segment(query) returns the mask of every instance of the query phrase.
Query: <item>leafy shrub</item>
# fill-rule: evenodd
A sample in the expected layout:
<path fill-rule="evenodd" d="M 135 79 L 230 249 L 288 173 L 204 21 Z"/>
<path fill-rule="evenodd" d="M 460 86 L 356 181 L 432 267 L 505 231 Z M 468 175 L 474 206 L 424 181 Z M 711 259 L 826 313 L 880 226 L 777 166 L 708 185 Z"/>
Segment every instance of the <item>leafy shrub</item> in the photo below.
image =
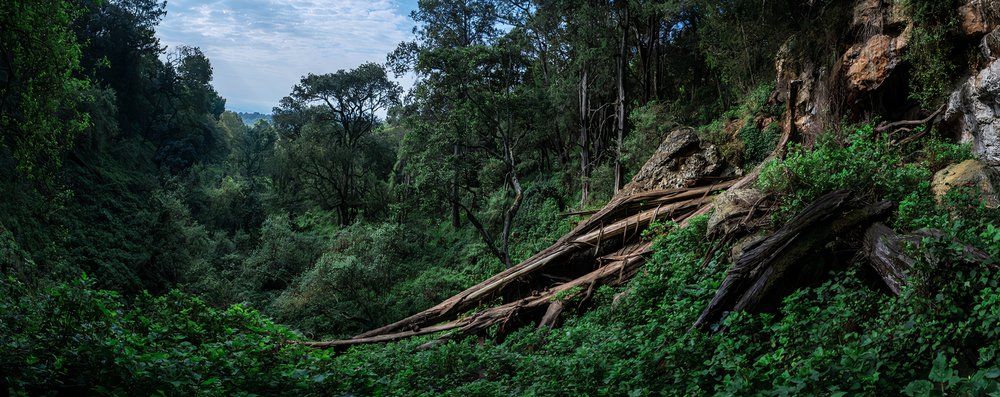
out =
<path fill-rule="evenodd" d="M 91 280 L 84 278 L 74 282 L 33 290 L 11 278 L 0 284 L 0 381 L 11 395 L 79 394 L 204 395 L 228 395 L 236 391 L 270 394 L 289 393 L 287 388 L 311 382 L 296 366 L 310 362 L 309 352 L 293 346 L 282 346 L 282 341 L 294 336 L 288 330 L 277 326 L 254 311 L 237 305 L 223 310 L 213 309 L 197 298 L 177 292 L 157 297 L 142 295 L 128 303 L 116 293 L 91 289 Z"/>
<path fill-rule="evenodd" d="M 742 161 L 744 166 L 748 167 L 757 165 L 773 152 L 781 133 L 779 128 L 776 123 L 771 123 L 762 130 L 748 124 L 741 129 L 738 134 L 743 146 Z"/>
<path fill-rule="evenodd" d="M 872 125 L 853 127 L 844 147 L 835 140 L 834 134 L 828 134 L 811 150 L 792 144 L 785 160 L 775 160 L 765 166 L 761 173 L 758 184 L 764 191 L 781 196 L 784 214 L 790 213 L 802 207 L 821 195 L 837 189 L 852 189 L 859 199 L 870 201 L 881 198 L 899 202 L 918 189 L 922 183 L 930 180 L 932 174 L 928 168 L 914 163 L 905 163 L 899 149 L 890 144 L 888 138 L 875 135 Z"/>
<path fill-rule="evenodd" d="M 908 0 L 904 3 L 911 14 L 915 24 L 909 46 L 904 56 L 911 65 L 911 87 L 910 97 L 918 101 L 926 109 L 934 109 L 952 89 L 956 72 L 961 64 L 956 55 L 956 50 L 954 45 L 955 31 L 958 25 L 957 2 L 953 0 Z"/>

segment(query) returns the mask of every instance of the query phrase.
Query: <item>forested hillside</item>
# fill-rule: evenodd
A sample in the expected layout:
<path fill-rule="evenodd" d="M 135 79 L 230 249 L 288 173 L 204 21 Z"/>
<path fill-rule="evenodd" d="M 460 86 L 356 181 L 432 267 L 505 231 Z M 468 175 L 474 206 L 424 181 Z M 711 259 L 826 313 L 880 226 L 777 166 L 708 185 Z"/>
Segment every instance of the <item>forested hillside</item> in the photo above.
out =
<path fill-rule="evenodd" d="M 412 16 L 414 37 L 380 59 L 341 70 L 315 70 L 289 89 L 270 114 L 233 112 L 213 86 L 213 62 L 198 47 L 166 47 L 156 35 L 168 4 L 155 0 L 4 0 L 0 9 L 0 385 L 10 395 L 863 395 L 1000 395 L 1000 4 L 994 0 L 618 0 L 420 0 Z"/>

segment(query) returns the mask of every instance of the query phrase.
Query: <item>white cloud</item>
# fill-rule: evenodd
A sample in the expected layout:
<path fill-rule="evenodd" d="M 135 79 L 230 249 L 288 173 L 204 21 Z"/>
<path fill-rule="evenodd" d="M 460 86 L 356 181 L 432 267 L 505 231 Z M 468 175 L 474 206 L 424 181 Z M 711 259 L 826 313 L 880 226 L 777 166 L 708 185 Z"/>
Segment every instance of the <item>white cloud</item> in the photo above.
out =
<path fill-rule="evenodd" d="M 386 56 L 399 42 L 412 39 L 412 21 L 406 16 L 413 2 L 401 5 L 388 0 L 293 0 L 287 1 L 259 0 L 221 0 L 209 1 L 173 0 L 168 2 L 166 16 L 157 30 L 163 44 L 170 46 L 187 45 L 200 47 L 213 63 L 215 74 L 214 86 L 227 100 L 227 107 L 234 110 L 268 112 L 304 74 L 334 72 L 340 69 L 349 69 L 368 61 L 383 63 Z"/>

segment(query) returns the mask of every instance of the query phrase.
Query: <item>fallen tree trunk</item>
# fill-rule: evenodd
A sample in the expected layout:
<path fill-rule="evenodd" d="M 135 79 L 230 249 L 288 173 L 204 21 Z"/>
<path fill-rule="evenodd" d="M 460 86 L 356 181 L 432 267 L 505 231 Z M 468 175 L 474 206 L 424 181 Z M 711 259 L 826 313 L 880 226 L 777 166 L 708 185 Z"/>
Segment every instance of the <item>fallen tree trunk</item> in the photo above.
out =
<path fill-rule="evenodd" d="M 782 159 L 794 127 L 784 129 L 774 150 L 764 161 L 738 180 L 724 179 L 712 185 L 686 188 L 654 189 L 627 195 L 621 194 L 552 245 L 529 258 L 430 308 L 394 323 L 368 331 L 350 339 L 324 342 L 294 342 L 321 348 L 329 347 L 340 348 L 358 344 L 386 342 L 426 334 L 451 330 L 446 337 L 483 329 L 492 325 L 509 321 L 516 313 L 538 309 L 543 305 L 547 308 L 539 321 L 541 325 L 553 327 L 564 308 L 562 304 L 551 304 L 558 293 L 562 299 L 573 299 L 582 291 L 568 292 L 571 288 L 587 285 L 588 292 L 596 285 L 623 283 L 636 273 L 652 245 L 639 239 L 643 229 L 655 220 L 668 219 L 685 226 L 688 219 L 709 213 L 713 208 L 711 195 L 725 190 L 747 187 L 755 183 L 764 165 L 774 159 Z M 550 268 L 591 252 L 597 269 L 562 284 L 552 283 L 561 277 L 552 277 Z M 534 290 L 535 294 L 526 297 L 515 293 L 508 287 L 515 283 L 525 283 L 532 279 L 547 279 L 546 287 Z M 481 305 L 492 298 L 516 295 L 506 303 L 480 311 L 468 317 L 456 319 L 460 313 Z M 616 254 L 597 257 L 602 252 L 612 251 Z M 789 100 L 794 101 L 796 95 L 793 91 Z"/>
<path fill-rule="evenodd" d="M 801 211 L 776 232 L 747 249 L 728 272 L 713 298 L 692 327 L 703 330 L 720 321 L 726 312 L 753 310 L 781 279 L 785 274 L 801 263 L 802 259 L 814 253 L 832 239 L 885 213 L 894 205 L 890 202 L 881 202 L 858 209 L 846 209 L 850 191 L 834 191 L 821 197 Z"/>
<path fill-rule="evenodd" d="M 864 252 L 867 257 L 872 268 L 893 294 L 898 296 L 907 283 L 907 279 L 918 259 L 912 256 L 907 250 L 908 245 L 918 248 L 923 243 L 925 238 L 940 240 L 946 238 L 943 231 L 932 229 L 922 229 L 910 235 L 898 235 L 883 223 L 876 223 L 866 230 L 864 241 Z M 955 241 L 950 242 L 962 246 L 962 257 L 952 258 L 971 263 L 983 263 L 989 261 L 990 257 L 987 253 L 975 247 Z"/>
<path fill-rule="evenodd" d="M 319 342 L 298 342 L 303 345 L 321 348 L 341 348 L 353 345 L 388 342 L 416 336 L 451 330 L 464 334 L 485 329 L 494 325 L 507 323 L 520 312 L 537 310 L 543 307 L 551 308 L 554 304 L 559 310 L 549 313 L 550 320 L 542 323 L 550 326 L 556 321 L 566 302 L 591 292 L 593 287 L 599 285 L 619 285 L 632 277 L 638 270 L 643 260 L 641 253 L 648 251 L 650 243 L 641 243 L 628 247 L 624 255 L 601 257 L 605 260 L 612 260 L 608 264 L 568 283 L 561 284 L 537 294 L 498 306 L 486 309 L 467 317 L 423 328 L 417 326 L 407 330 L 366 337 L 358 337 L 350 339 Z"/>
<path fill-rule="evenodd" d="M 561 300 L 571 300 L 598 285 L 618 285 L 630 279 L 638 270 L 650 249 L 651 243 L 638 241 L 642 231 L 653 221 L 665 219 L 684 225 L 692 217 L 708 213 L 711 209 L 712 194 L 738 186 L 746 186 L 756 181 L 760 166 L 739 180 L 724 180 L 709 186 L 655 190 L 617 197 L 552 245 L 520 263 L 426 310 L 394 323 L 368 331 L 350 339 L 316 342 L 295 342 L 308 346 L 320 348 L 345 348 L 353 345 L 388 342 L 427 334 L 450 331 L 444 338 L 481 330 L 497 324 L 504 324 L 520 313 L 546 308 L 546 313 L 541 316 L 540 325 L 553 327 L 565 307 L 562 303 L 555 304 L 557 294 Z M 551 285 L 541 293 L 516 299 L 457 320 L 459 314 L 503 294 L 511 284 L 529 277 L 552 277 L 541 271 L 589 251 L 612 251 L 612 254 L 596 257 L 597 269 L 566 283 Z M 780 155 L 782 147 L 778 147 L 769 159 Z M 782 146 L 788 141 L 786 136 L 780 140 Z"/>
<path fill-rule="evenodd" d="M 913 266 L 916 260 L 906 253 L 902 238 L 885 225 L 877 222 L 865 232 L 864 246 L 865 252 L 870 261 L 872 267 L 893 294 L 899 295 L 905 283 L 905 278 Z"/>
<path fill-rule="evenodd" d="M 641 231 L 653 221 L 660 219 L 683 220 L 712 200 L 710 194 L 724 190 L 736 181 L 724 181 L 711 186 L 650 191 L 617 198 L 551 246 L 526 260 L 446 300 L 431 308 L 394 323 L 360 334 L 355 338 L 367 338 L 378 335 L 393 334 L 412 328 L 445 321 L 492 298 L 503 295 L 516 280 L 522 282 L 531 277 L 543 277 L 542 271 L 575 255 L 580 255 L 592 250 L 597 252 L 618 249 L 639 238 Z"/>

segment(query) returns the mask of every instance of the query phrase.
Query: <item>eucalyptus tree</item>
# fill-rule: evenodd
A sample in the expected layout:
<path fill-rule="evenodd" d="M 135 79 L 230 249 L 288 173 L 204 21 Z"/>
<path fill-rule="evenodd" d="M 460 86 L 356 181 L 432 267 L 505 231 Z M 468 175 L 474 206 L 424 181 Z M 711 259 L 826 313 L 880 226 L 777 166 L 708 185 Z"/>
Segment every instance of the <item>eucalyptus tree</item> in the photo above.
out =
<path fill-rule="evenodd" d="M 412 17 L 418 22 L 416 42 L 404 43 L 388 57 L 396 73 L 411 71 L 419 78 L 412 92 L 404 119 L 411 131 L 402 148 L 402 171 L 413 184 L 407 188 L 420 192 L 422 210 L 439 211 L 449 208 L 452 225 L 460 227 L 464 219 L 473 225 L 490 251 L 502 263 L 510 267 L 511 236 L 525 194 L 523 157 L 535 148 L 537 140 L 536 109 L 544 108 L 539 92 L 526 84 L 534 71 L 523 41 L 523 30 L 516 27 L 506 32 L 498 27 L 504 22 L 499 2 L 482 0 L 452 1 L 422 0 Z"/>
<path fill-rule="evenodd" d="M 361 211 L 366 196 L 375 192 L 388 176 L 394 161 L 394 153 L 374 134 L 383 123 L 378 113 L 398 104 L 402 88 L 388 78 L 384 67 L 373 63 L 367 63 L 351 70 L 340 70 L 335 73 L 304 76 L 275 111 L 275 124 L 282 129 L 284 157 L 288 172 L 284 173 L 286 186 L 305 188 L 309 200 L 323 208 L 336 210 L 341 224 L 351 224 Z"/>

